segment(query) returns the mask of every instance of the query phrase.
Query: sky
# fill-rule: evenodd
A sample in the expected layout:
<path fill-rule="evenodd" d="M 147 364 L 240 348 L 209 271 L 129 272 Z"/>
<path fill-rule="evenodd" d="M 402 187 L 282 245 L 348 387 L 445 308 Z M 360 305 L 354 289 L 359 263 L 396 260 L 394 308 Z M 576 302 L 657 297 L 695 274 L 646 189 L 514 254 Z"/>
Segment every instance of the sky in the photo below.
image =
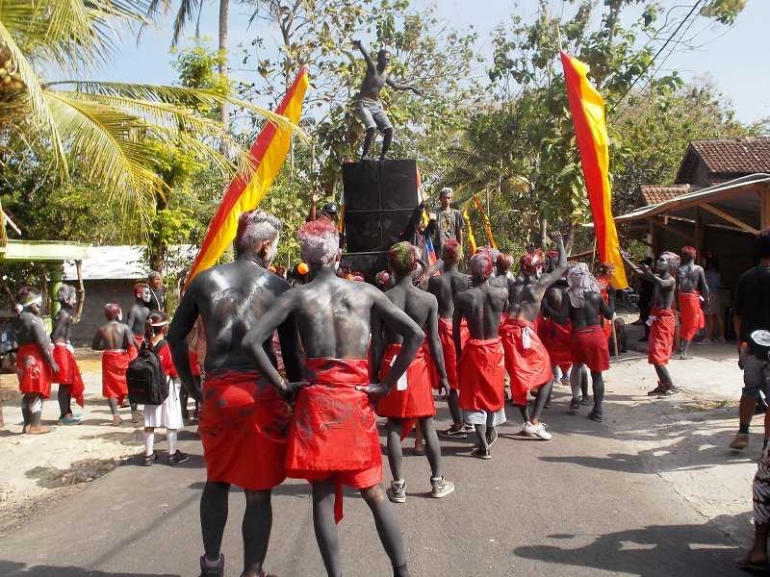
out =
<path fill-rule="evenodd" d="M 748 5 L 731 28 L 712 26 L 699 37 L 704 44 L 695 50 L 673 54 L 665 63 L 663 70 L 676 69 L 685 80 L 707 80 L 715 85 L 736 109 L 737 118 L 744 122 L 753 122 L 770 116 L 770 64 L 763 38 L 770 33 L 767 26 L 770 21 L 770 0 L 748 0 Z M 170 14 L 154 27 L 145 29 L 138 44 L 134 36 L 127 34 L 118 39 L 118 53 L 109 66 L 93 75 L 102 79 L 159 84 L 173 84 L 176 76 L 171 64 L 175 57 L 169 53 L 172 23 Z M 490 32 L 514 13 L 533 19 L 537 0 L 413 0 L 413 6 L 420 7 L 434 4 L 439 15 L 447 19 L 455 29 L 461 31 L 472 26 L 479 32 L 479 52 L 484 55 L 491 54 Z M 266 33 L 248 25 L 249 10 L 233 1 L 230 14 L 230 44 L 234 49 L 240 42 L 247 46 L 256 35 Z M 204 0 L 204 10 L 200 25 L 201 35 L 210 37 L 215 46 L 218 16 L 218 3 L 214 0 Z M 238 68 L 237 54 L 231 48 L 231 67 Z M 553 11 L 561 10 L 561 0 L 550 0 Z M 242 73 L 235 71 L 234 75 L 246 80 Z M 667 4 L 674 4 L 677 0 L 663 0 Z M 484 74 L 481 66 L 477 73 Z M 195 32 L 191 27 L 189 36 Z"/>

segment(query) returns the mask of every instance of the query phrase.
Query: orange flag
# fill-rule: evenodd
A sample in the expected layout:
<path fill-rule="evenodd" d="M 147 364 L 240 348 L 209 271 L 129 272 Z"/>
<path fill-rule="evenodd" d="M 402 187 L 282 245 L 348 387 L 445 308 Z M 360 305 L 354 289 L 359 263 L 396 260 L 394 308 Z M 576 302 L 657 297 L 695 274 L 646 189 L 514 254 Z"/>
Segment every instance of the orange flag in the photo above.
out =
<path fill-rule="evenodd" d="M 588 66 L 562 51 L 561 55 L 567 92 L 588 195 L 593 218 L 598 251 L 602 262 L 614 265 L 614 273 L 611 279 L 612 286 L 620 290 L 628 287 L 624 264 L 620 256 L 618 238 L 611 207 L 611 190 L 608 173 L 609 165 L 608 137 L 605 119 L 604 100 L 587 79 Z"/>
<path fill-rule="evenodd" d="M 252 161 L 257 170 L 250 177 L 239 175 L 230 184 L 207 231 L 206 235 L 187 278 L 187 285 L 200 272 L 214 266 L 235 237 L 239 217 L 243 212 L 254 210 L 258 206 L 280 170 L 289 150 L 291 142 L 291 128 L 278 126 L 271 122 L 266 122 L 258 137 L 251 148 Z M 309 83 L 307 67 L 303 67 L 276 110 L 276 114 L 287 117 L 290 122 L 295 125 L 299 123 L 305 94 Z"/>

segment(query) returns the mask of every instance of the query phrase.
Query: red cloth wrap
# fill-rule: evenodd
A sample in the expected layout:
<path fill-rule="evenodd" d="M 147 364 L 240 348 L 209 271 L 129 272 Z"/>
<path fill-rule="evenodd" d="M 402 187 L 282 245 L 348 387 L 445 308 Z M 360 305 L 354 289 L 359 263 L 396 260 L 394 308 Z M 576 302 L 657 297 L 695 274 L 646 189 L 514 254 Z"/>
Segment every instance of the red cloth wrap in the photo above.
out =
<path fill-rule="evenodd" d="M 126 372 L 131 359 L 130 350 L 136 350 L 132 347 L 129 351 L 121 350 L 104 350 L 102 357 L 102 393 L 105 398 L 117 398 L 118 404 L 122 404 L 123 400 L 128 394 L 126 379 Z"/>
<path fill-rule="evenodd" d="M 32 344 L 28 343 L 20 345 L 16 358 L 16 365 L 19 382 L 19 387 L 22 394 L 38 394 L 45 398 L 50 398 L 52 376 L 51 369 L 37 344 Z"/>
<path fill-rule="evenodd" d="M 281 484 L 286 478 L 285 464 L 290 414 L 287 404 L 282 400 L 273 386 L 261 379 L 259 372 L 239 372 L 224 370 L 207 371 L 203 392 L 203 402 L 200 412 L 198 429 L 203 447 L 208 481 L 229 483 L 250 490 L 268 490 Z"/>
<path fill-rule="evenodd" d="M 189 363 L 191 372 L 193 376 L 201 376 L 202 372 L 198 357 L 198 356 L 194 350 L 190 349 L 188 351 Z"/>
<path fill-rule="evenodd" d="M 573 331 L 571 343 L 571 349 L 572 359 L 575 365 L 585 364 L 591 372 L 603 372 L 610 369 L 608 341 L 603 327 L 598 325 L 591 325 Z"/>
<path fill-rule="evenodd" d="M 572 364 L 571 344 L 572 336 L 572 326 L 570 321 L 562 325 L 550 318 L 545 318 L 541 325 L 541 329 L 539 335 L 549 355 L 552 365 L 558 365 L 563 373 L 568 372 Z"/>
<path fill-rule="evenodd" d="M 476 339 L 469 339 L 462 351 L 458 371 L 463 377 L 459 398 L 459 406 L 465 410 L 496 412 L 504 407 L 504 385 L 505 371 L 504 352 L 500 337 L 488 340 Z"/>
<path fill-rule="evenodd" d="M 514 403 L 519 406 L 525 405 L 527 401 L 527 393 L 534 388 L 538 388 L 553 379 L 553 374 L 549 355 L 538 335 L 535 323 L 524 320 L 506 318 L 499 328 L 504 350 L 505 367 L 510 379 L 511 391 Z M 530 331 L 530 347 L 525 350 L 523 340 L 523 333 L 526 329 Z"/>
<path fill-rule="evenodd" d="M 674 315 L 672 309 L 656 309 L 651 311 L 650 315 L 656 318 L 650 326 L 650 332 L 648 342 L 648 363 L 661 366 L 667 365 L 671 355 L 674 339 L 676 324 Z"/>
<path fill-rule="evenodd" d="M 431 384 L 433 373 L 433 360 L 429 352 L 427 341 L 424 341 L 406 372 L 407 390 L 399 391 L 395 385 L 388 395 L 380 399 L 377 404 L 377 412 L 378 416 L 402 419 L 414 419 L 432 416 L 436 413 Z M 400 343 L 392 343 L 387 345 L 380 369 L 380 379 L 384 378 L 390 370 L 393 361 L 402 348 Z"/>
<path fill-rule="evenodd" d="M 57 342 L 54 346 L 53 355 L 54 360 L 59 367 L 59 371 L 54 376 L 53 381 L 63 385 L 69 386 L 71 395 L 79 406 L 84 407 L 84 391 L 85 387 L 74 354 L 66 344 Z"/>
<path fill-rule="evenodd" d="M 690 342 L 700 329 L 705 328 L 705 316 L 702 310 L 699 290 L 689 293 L 679 293 L 679 299 L 678 299 L 680 314 L 680 338 Z"/>
<path fill-rule="evenodd" d="M 334 518 L 338 523 L 342 517 L 342 484 L 361 489 L 371 487 L 382 481 L 382 462 L 379 437 L 376 426 L 376 414 L 367 394 L 356 390 L 356 386 L 368 384 L 368 360 L 362 359 L 307 358 L 306 368 L 316 375 L 310 380 L 312 385 L 299 390 L 290 427 L 286 464 L 288 476 L 313 481 L 333 479 L 337 486 Z"/>
<path fill-rule="evenodd" d="M 448 382 L 452 390 L 459 390 L 460 386 L 458 376 L 458 363 L 453 336 L 453 323 L 452 319 L 440 318 L 438 322 L 438 328 L 439 338 L 441 342 Z M 463 350 L 470 336 L 466 319 L 461 320 L 461 344 Z M 434 366 L 433 387 L 438 388 L 439 380 L 437 371 Z"/>

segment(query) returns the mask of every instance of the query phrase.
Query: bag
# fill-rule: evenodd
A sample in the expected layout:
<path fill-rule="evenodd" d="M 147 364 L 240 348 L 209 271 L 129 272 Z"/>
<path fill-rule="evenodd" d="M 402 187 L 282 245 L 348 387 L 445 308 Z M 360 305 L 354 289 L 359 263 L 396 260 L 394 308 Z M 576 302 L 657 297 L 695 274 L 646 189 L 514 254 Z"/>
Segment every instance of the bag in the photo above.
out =
<path fill-rule="evenodd" d="M 161 405 L 169 395 L 169 387 L 168 380 L 163 369 L 158 352 L 165 344 L 165 340 L 161 340 L 154 347 L 150 348 L 143 344 L 137 356 L 129 365 L 126 374 L 126 378 L 130 403 L 146 405 Z"/>

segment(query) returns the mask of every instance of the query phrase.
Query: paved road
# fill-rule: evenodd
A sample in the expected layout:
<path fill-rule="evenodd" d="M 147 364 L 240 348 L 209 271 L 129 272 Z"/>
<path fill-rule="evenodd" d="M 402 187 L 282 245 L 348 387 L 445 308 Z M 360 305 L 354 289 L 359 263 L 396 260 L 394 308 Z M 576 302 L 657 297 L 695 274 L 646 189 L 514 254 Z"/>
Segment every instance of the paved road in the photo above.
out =
<path fill-rule="evenodd" d="M 742 574 L 732 569 L 732 560 L 740 552 L 736 542 L 724 534 L 718 522 L 707 522 L 628 450 L 623 441 L 612 438 L 611 425 L 594 423 L 583 417 L 569 417 L 563 412 L 568 398 L 560 391 L 554 408 L 545 414 L 555 440 L 547 443 L 516 438 L 518 411 L 507 410 L 514 422 L 504 426 L 490 462 L 469 458 L 470 440 L 445 443 L 445 474 L 458 485 L 455 494 L 441 501 L 425 498 L 430 471 L 425 457 L 406 457 L 408 500 L 398 508 L 407 547 L 413 577 L 466 576 L 561 576 L 638 575 L 649 577 L 726 576 Z M 182 448 L 194 455 L 190 462 L 176 470 L 160 464 L 148 469 L 133 460 L 0 541 L 0 575 L 43 577 L 195 577 L 201 548 L 198 524 L 198 501 L 205 474 L 197 441 L 188 434 Z M 313 534 L 308 485 L 289 481 L 275 492 L 273 533 L 266 568 L 282 577 L 325 577 Z M 391 573 L 364 502 L 348 492 L 340 535 L 345 576 L 386 576 Z M 244 499 L 240 493 L 231 495 L 230 519 L 224 544 L 229 576 L 239 575 L 241 551 L 240 522 Z M 748 513 L 737 518 L 731 521 L 748 524 Z M 438 416 L 446 424 L 445 409 Z"/>

